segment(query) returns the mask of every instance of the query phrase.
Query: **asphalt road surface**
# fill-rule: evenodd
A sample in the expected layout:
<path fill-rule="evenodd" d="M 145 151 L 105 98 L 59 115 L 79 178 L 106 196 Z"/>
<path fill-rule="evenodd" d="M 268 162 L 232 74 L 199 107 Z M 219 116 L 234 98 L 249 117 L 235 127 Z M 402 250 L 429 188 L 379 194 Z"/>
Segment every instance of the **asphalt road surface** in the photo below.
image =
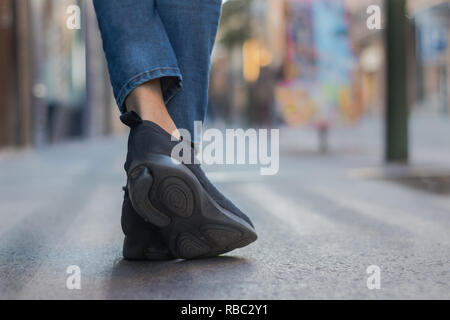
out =
<path fill-rule="evenodd" d="M 331 152 L 326 156 L 315 153 L 315 138 L 311 133 L 283 132 L 280 171 L 277 176 L 259 176 L 257 167 L 208 167 L 209 177 L 254 220 L 260 239 L 250 246 L 217 258 L 191 261 L 145 262 L 128 262 L 121 259 L 122 232 L 120 228 L 121 188 L 126 179 L 122 170 L 126 140 L 121 136 L 83 142 L 76 142 L 35 151 L 6 152 L 0 153 L 0 298 L 7 299 L 331 299 L 337 298 L 376 299 L 450 298 L 450 197 L 425 192 L 381 179 L 370 177 L 371 168 L 380 168 L 380 129 L 372 125 L 336 133 L 331 142 Z M 414 162 L 450 164 L 446 149 L 422 142 L 423 150 L 414 149 Z M 66 287 L 67 269 L 72 264 L 81 269 L 81 290 L 70 290 Z M 367 267 L 377 265 L 380 271 L 380 289 L 369 290 L 367 286 Z"/>

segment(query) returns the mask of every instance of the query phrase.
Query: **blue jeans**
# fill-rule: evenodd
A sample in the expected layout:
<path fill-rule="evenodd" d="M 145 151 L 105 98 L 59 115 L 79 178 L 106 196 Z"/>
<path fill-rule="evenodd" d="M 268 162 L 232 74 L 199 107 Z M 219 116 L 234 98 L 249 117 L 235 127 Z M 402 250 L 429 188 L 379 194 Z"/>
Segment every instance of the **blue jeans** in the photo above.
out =
<path fill-rule="evenodd" d="M 194 121 L 204 121 L 207 105 L 209 78 L 210 58 L 216 35 L 221 8 L 221 0 L 93 0 L 103 41 L 103 46 L 108 64 L 109 72 L 115 98 L 121 112 L 126 112 L 125 99 L 136 87 L 151 80 L 160 78 L 164 97 L 168 111 L 178 128 L 187 129 L 194 138 Z"/>

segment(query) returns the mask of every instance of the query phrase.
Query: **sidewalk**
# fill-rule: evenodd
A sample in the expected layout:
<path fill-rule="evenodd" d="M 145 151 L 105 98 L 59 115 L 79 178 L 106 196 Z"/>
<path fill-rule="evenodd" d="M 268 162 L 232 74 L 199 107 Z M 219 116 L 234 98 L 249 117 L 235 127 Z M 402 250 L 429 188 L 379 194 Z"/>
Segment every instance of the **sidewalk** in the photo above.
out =
<path fill-rule="evenodd" d="M 381 179 L 370 179 L 353 174 L 358 170 L 381 167 L 382 161 L 381 143 L 382 131 L 373 120 L 351 130 L 337 130 L 332 136 L 330 153 L 326 156 L 315 153 L 314 132 L 283 130 L 280 171 L 276 177 L 260 176 L 255 167 L 210 167 L 209 175 L 254 221 L 260 237 L 255 244 L 222 257 L 207 260 L 136 263 L 121 260 L 122 233 L 120 228 L 121 188 L 126 180 L 122 168 L 126 141 L 124 137 L 112 137 L 95 141 L 72 143 L 43 150 L 0 155 L 0 298 L 27 298 L 100 299 L 104 298 L 185 299 L 317 299 L 332 298 L 379 299 L 450 298 L 450 197 L 424 192 Z M 418 143 L 413 145 L 413 166 L 428 166 L 432 163 L 445 170 L 450 164 L 449 149 L 444 149 L 446 127 L 417 120 L 423 124 L 414 128 L 412 134 Z M 66 290 L 66 267 L 77 264 L 81 269 L 82 290 Z M 368 275 L 365 270 L 373 264 L 381 268 L 381 290 L 369 290 L 366 285 Z"/>

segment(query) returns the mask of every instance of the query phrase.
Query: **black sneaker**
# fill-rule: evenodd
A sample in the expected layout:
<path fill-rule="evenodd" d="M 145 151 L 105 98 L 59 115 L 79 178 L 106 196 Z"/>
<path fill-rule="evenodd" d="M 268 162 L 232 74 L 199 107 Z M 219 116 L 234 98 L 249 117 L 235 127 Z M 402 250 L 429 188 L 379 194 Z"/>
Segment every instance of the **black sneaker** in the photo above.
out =
<path fill-rule="evenodd" d="M 122 122 L 131 128 L 128 144 L 128 153 L 125 167 L 128 177 L 127 187 L 133 207 L 144 220 L 159 228 L 160 233 L 170 253 L 177 258 L 188 259 L 209 257 L 219 255 L 248 245 L 256 240 L 257 236 L 253 225 L 249 218 L 236 207 L 213 186 L 198 164 L 185 164 L 174 161 L 171 157 L 172 149 L 181 141 L 171 141 L 172 136 L 154 122 L 144 121 L 134 112 L 127 112 L 121 116 Z"/>
<path fill-rule="evenodd" d="M 121 223 L 125 237 L 123 247 L 123 257 L 127 260 L 170 260 L 175 258 L 168 250 L 157 228 L 145 222 L 136 212 L 133 207 L 129 198 L 127 190 L 125 190 L 124 201 L 123 200 Z"/>

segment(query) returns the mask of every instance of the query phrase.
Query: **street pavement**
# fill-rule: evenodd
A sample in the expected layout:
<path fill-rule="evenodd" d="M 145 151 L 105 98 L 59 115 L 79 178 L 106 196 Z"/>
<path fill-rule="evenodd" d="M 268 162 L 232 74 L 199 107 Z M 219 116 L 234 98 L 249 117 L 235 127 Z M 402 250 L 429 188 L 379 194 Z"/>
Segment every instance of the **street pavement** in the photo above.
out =
<path fill-rule="evenodd" d="M 284 129 L 281 133 L 281 149 L 280 170 L 277 176 L 261 176 L 257 166 L 212 166 L 207 168 L 210 177 L 254 222 L 260 238 L 256 243 L 221 257 L 196 261 L 128 262 L 121 259 L 122 234 L 120 226 L 122 187 L 125 181 L 123 166 L 126 137 L 116 136 L 81 142 L 76 142 L 35 150 L 0 153 L 0 298 L 7 299 L 411 299 L 450 299 L 450 195 L 437 195 L 385 180 L 377 172 L 385 172 L 382 159 L 382 130 L 379 119 L 372 119 L 352 128 L 331 130 L 330 151 L 325 156 L 316 152 L 316 134 L 308 129 L 300 130 Z M 412 167 L 446 171 L 450 168 L 449 119 L 412 120 Z M 77 265 L 81 271 L 81 290 L 70 290 L 66 287 L 67 267 Z M 380 271 L 380 289 L 369 290 L 367 267 L 377 265 Z"/>

